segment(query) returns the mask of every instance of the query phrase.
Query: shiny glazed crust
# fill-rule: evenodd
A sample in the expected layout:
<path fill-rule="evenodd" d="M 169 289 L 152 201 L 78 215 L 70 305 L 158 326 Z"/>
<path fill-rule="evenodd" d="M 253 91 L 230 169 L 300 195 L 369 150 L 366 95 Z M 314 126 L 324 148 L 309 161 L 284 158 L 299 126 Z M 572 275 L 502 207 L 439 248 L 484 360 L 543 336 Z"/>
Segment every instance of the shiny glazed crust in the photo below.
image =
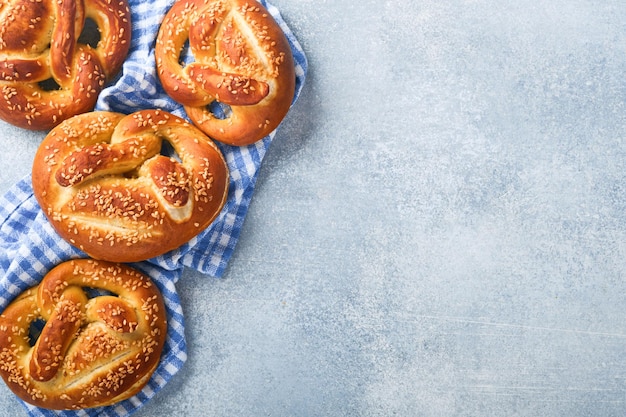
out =
<path fill-rule="evenodd" d="M 238 146 L 251 144 L 266 136 L 278 126 L 288 112 L 294 95 L 295 83 L 295 73 L 292 53 L 284 33 L 266 9 L 255 0 L 178 0 L 166 15 L 159 31 L 155 51 L 159 78 L 166 92 L 175 100 L 184 105 L 185 111 L 194 124 L 215 140 Z M 216 101 L 228 106 L 225 118 L 216 117 L 208 107 Z M 180 55 L 187 41 L 194 61 L 185 65 L 180 63 Z"/>
<path fill-rule="evenodd" d="M 117 262 L 135 262 L 161 255 L 187 242 L 207 227 L 219 214 L 227 198 L 229 177 L 227 165 L 217 146 L 198 129 L 181 118 L 160 110 L 142 110 L 127 116 L 110 112 L 92 112 L 76 116 L 61 123 L 46 136 L 35 155 L 32 176 L 34 194 L 47 217 L 60 236 L 93 258 Z M 177 154 L 167 157 L 161 154 L 166 141 Z"/>
<path fill-rule="evenodd" d="M 34 130 L 46 130 L 74 115 L 92 110 L 107 80 L 119 71 L 130 47 L 131 28 L 130 13 L 126 0 L 3 0 L 0 4 L 0 118 L 16 126 Z M 81 36 L 87 19 L 94 22 L 99 30 L 99 39 L 95 48 L 84 42 Z"/>
<path fill-rule="evenodd" d="M 10 304 L 0 317 L 0 374 L 10 389 L 24 401 L 37 406 L 52 409 L 78 409 L 109 405 L 128 398 L 140 391 L 147 382 L 158 365 L 166 334 L 166 314 L 162 296 L 157 288 L 148 277 L 124 265 L 85 259 L 64 262 L 50 271 L 38 286 L 26 291 Z M 45 324 L 38 338 L 29 336 L 31 323 L 44 320 Z M 105 290 L 107 294 L 90 298 L 84 288 Z"/>

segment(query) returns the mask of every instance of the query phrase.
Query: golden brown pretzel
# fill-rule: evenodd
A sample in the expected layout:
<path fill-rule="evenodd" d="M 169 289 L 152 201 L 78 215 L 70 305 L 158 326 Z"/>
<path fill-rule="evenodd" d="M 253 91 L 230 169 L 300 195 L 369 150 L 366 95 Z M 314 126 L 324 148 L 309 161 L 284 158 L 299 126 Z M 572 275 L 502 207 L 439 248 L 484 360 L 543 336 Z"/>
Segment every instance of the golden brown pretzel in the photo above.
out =
<path fill-rule="evenodd" d="M 79 115 L 65 121 L 53 129 L 43 141 L 35 155 L 32 176 L 34 194 L 52 225 L 62 237 L 94 258 L 118 262 L 133 262 L 158 256 L 185 243 L 202 231 L 216 218 L 226 201 L 229 181 L 228 168 L 218 147 L 198 129 L 181 118 L 160 110 L 142 110 L 127 116 L 110 112 L 93 112 Z M 177 153 L 169 157 L 160 154 L 166 141 Z"/>
<path fill-rule="evenodd" d="M 119 71 L 130 47 L 131 30 L 130 13 L 126 0 L 4 0 L 0 5 L 0 118 L 19 127 L 37 130 L 48 129 L 71 116 L 92 110 L 107 80 Z M 92 21 L 97 25 L 100 35 L 97 45 L 93 47 L 79 39 L 87 21 Z"/>
<path fill-rule="evenodd" d="M 8 306 L 0 317 L 0 374 L 12 391 L 24 401 L 37 406 L 53 409 L 77 409 L 108 405 L 128 398 L 137 393 L 147 382 L 158 365 L 166 334 L 166 313 L 161 293 L 148 277 L 127 266 L 106 262 L 81 259 L 62 263 L 47 273 L 39 285 L 24 292 Z M 46 322 L 38 338 L 31 337 L 31 324 L 42 320 Z M 84 287 L 103 290 L 108 294 L 89 298 Z"/>
<path fill-rule="evenodd" d="M 284 33 L 266 9 L 255 0 L 178 0 L 166 15 L 158 33 L 155 53 L 160 80 L 166 92 L 175 100 L 184 105 L 185 111 L 194 124 L 215 140 L 237 146 L 250 144 L 266 136 L 278 126 L 287 113 L 294 95 L 295 83 L 295 73 L 292 53 Z M 218 118 L 207 107 L 214 102 L 220 102 L 230 107 L 226 118 Z M 186 65 L 180 64 L 180 55 L 188 39 L 190 51 L 195 61 Z"/>

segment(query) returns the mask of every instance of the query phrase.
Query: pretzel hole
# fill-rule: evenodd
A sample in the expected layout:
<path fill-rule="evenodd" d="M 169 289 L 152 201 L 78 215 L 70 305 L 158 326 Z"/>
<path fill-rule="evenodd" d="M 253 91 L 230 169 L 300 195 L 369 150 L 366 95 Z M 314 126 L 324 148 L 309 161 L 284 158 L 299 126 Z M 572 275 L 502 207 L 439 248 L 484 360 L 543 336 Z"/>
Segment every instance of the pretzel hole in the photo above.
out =
<path fill-rule="evenodd" d="M 229 105 L 216 101 L 211 102 L 206 108 L 208 112 L 212 114 L 215 118 L 223 120 L 229 118 L 232 114 L 232 109 Z"/>
<path fill-rule="evenodd" d="M 94 20 L 90 18 L 86 18 L 84 24 L 81 34 L 79 35 L 78 42 L 79 43 L 91 46 L 91 47 L 96 49 L 101 39 L 101 36 L 99 28 L 97 24 Z"/>
<path fill-rule="evenodd" d="M 119 295 L 101 288 L 83 287 L 83 290 L 88 299 L 97 298 L 95 297 L 104 296 L 111 296 L 116 297 Z"/>
<path fill-rule="evenodd" d="M 38 84 L 41 90 L 46 91 L 56 91 L 61 89 L 60 85 L 58 84 L 54 78 L 49 78 L 47 79 L 39 82 Z"/>
<path fill-rule="evenodd" d="M 34 346 L 39 338 L 44 327 L 46 322 L 42 319 L 36 319 L 30 323 L 28 335 L 28 340 L 30 347 Z"/>
<path fill-rule="evenodd" d="M 183 45 L 183 46 L 180 51 L 178 59 L 179 65 L 184 68 L 185 66 L 194 61 L 193 55 L 192 54 L 190 48 L 189 40 L 187 40 Z"/>
<path fill-rule="evenodd" d="M 163 140 L 160 154 L 164 156 L 172 158 L 176 160 L 177 162 L 182 163 L 182 160 L 174 148 L 169 141 L 165 140 Z"/>

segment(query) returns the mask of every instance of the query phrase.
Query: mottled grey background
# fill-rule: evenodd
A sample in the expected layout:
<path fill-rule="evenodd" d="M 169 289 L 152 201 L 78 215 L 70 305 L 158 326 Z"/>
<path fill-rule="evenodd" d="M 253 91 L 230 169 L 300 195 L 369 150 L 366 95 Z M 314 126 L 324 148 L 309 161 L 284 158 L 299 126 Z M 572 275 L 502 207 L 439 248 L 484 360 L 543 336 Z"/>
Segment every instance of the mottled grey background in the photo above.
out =
<path fill-rule="evenodd" d="M 303 94 L 286 119 L 266 157 L 241 239 L 225 277 L 219 281 L 187 271 L 177 285 L 186 317 L 189 360 L 182 371 L 136 416 L 622 416 L 626 414 L 626 77 L 626 8 L 622 1 L 368 0 L 275 0 L 284 17 L 298 37 L 309 59 L 309 73 Z M 5 152 L 0 153 L 1 192 L 30 171 L 30 161 L 42 136 L 0 124 Z M 22 409 L 2 384 L 0 388 L 0 416 L 20 415 Z"/>

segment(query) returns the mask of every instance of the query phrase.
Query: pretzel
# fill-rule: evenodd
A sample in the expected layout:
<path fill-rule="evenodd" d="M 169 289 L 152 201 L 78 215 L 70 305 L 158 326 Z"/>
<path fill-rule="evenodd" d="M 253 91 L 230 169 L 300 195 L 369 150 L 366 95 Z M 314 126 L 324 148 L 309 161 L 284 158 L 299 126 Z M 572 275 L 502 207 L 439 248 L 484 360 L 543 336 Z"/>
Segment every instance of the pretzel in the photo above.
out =
<path fill-rule="evenodd" d="M 130 47 L 131 28 L 130 13 L 126 0 L 3 0 L 0 4 L 0 118 L 19 127 L 35 130 L 46 130 L 74 115 L 92 110 L 106 82 L 119 71 Z M 99 39 L 89 31 L 91 21 L 97 25 L 99 32 Z M 89 45 L 90 41 L 98 44 L 93 47 Z"/>
<path fill-rule="evenodd" d="M 61 237 L 94 258 L 117 262 L 134 262 L 158 256 L 187 242 L 207 227 L 219 214 L 227 198 L 229 177 L 227 165 L 217 146 L 198 129 L 181 118 L 160 110 L 142 110 L 127 116 L 111 112 L 93 112 L 79 115 L 65 121 L 53 129 L 42 142 L 34 157 L 32 176 L 34 194 L 48 219 Z M 170 146 L 176 153 L 168 157 L 164 155 Z"/>
<path fill-rule="evenodd" d="M 10 389 L 22 400 L 36 406 L 52 409 L 78 409 L 109 405 L 133 396 L 145 385 L 158 365 L 166 335 L 166 313 L 161 293 L 148 277 L 125 265 L 86 259 L 79 259 L 61 263 L 46 274 L 40 284 L 24 292 L 8 306 L 0 317 L 0 374 Z M 37 323 L 46 322 L 37 338 L 33 333 Z M 93 289 L 104 290 L 105 295 L 93 295 Z"/>
<path fill-rule="evenodd" d="M 155 53 L 159 78 L 164 89 L 174 100 L 182 104 L 188 116 L 194 124 L 215 140 L 238 146 L 254 143 L 275 130 L 287 113 L 293 99 L 295 86 L 295 71 L 291 50 L 284 33 L 263 5 L 254 0 L 178 0 L 167 13 L 161 25 L 157 38 Z M 194 61 L 185 65 L 179 61 L 187 41 Z M 226 106 L 225 115 L 220 115 L 211 108 L 218 103 Z"/>

